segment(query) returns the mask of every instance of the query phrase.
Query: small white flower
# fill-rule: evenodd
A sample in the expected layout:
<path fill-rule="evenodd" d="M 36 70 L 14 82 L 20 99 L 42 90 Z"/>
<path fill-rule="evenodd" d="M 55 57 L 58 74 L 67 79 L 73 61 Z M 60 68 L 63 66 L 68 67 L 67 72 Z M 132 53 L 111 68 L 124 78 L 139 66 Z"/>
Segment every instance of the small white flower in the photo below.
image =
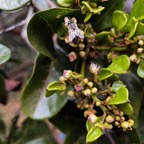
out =
<path fill-rule="evenodd" d="M 89 68 L 91 73 L 96 74 L 97 74 L 100 69 L 100 66 L 92 62 L 91 61 L 90 67 L 91 68 Z"/>

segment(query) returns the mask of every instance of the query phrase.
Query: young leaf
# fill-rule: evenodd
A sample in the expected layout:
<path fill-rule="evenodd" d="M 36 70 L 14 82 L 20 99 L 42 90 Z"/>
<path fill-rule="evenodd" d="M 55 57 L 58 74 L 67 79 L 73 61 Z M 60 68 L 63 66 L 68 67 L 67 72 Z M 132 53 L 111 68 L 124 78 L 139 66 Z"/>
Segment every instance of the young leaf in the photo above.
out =
<path fill-rule="evenodd" d="M 106 68 L 102 68 L 100 72 L 100 73 L 99 77 L 100 81 L 104 80 L 112 76 L 113 74 L 110 70 Z"/>
<path fill-rule="evenodd" d="M 137 69 L 137 74 L 142 78 L 144 78 L 144 60 L 141 60 L 141 61 Z"/>
<path fill-rule="evenodd" d="M 123 83 L 122 81 L 118 80 L 119 81 L 115 81 L 112 85 L 111 90 L 115 92 L 116 92 L 122 87 L 126 87 Z"/>
<path fill-rule="evenodd" d="M 50 76 L 49 74 L 51 70 L 51 60 L 49 57 L 41 55 L 39 55 L 36 60 L 35 65 L 34 71 L 31 77 L 25 87 L 22 94 L 21 98 L 22 108 L 25 113 L 30 117 L 34 119 L 40 119 L 49 118 L 53 116 L 58 113 L 65 104 L 67 102 L 68 98 L 66 95 L 60 95 L 57 93 L 54 94 L 50 97 L 46 98 L 45 95 L 46 88 L 50 77 L 52 77 L 52 75 Z M 51 73 L 54 75 L 56 72 Z"/>
<path fill-rule="evenodd" d="M 89 133 L 90 129 L 94 126 L 93 125 L 88 119 L 86 122 L 86 128 Z"/>
<path fill-rule="evenodd" d="M 129 116 L 133 114 L 133 108 L 130 103 L 123 103 L 125 104 L 118 105 L 118 107 L 122 112 L 123 110 L 124 114 L 128 115 Z"/>
<path fill-rule="evenodd" d="M 11 56 L 11 52 L 9 48 L 1 44 L 0 45 L 0 64 L 2 64 L 9 60 L 10 56 Z"/>
<path fill-rule="evenodd" d="M 47 88 L 46 91 L 46 95 L 47 97 L 52 95 L 54 93 L 58 91 L 63 91 L 63 85 L 56 81 L 55 81 L 51 83 L 50 83 Z"/>
<path fill-rule="evenodd" d="M 113 72 L 118 74 L 122 74 L 126 72 L 128 69 L 130 65 L 130 61 L 128 56 L 126 55 L 121 55 L 121 56 L 114 58 L 112 62 L 109 66 L 108 69 Z"/>
<path fill-rule="evenodd" d="M 87 134 L 86 138 L 86 142 L 92 142 L 99 138 L 103 133 L 103 131 L 100 127 L 96 126 L 97 127 L 92 127 Z"/>
<path fill-rule="evenodd" d="M 24 6 L 30 2 L 30 0 L 0 0 L 1 5 L 0 3 L 0 9 L 8 11 L 10 11 L 18 9 Z"/>
<path fill-rule="evenodd" d="M 138 21 L 134 18 L 136 17 L 132 17 L 129 21 L 127 25 L 128 30 L 129 32 L 129 36 L 127 37 L 132 38 L 133 37 L 136 31 L 138 25 Z"/>
<path fill-rule="evenodd" d="M 123 87 L 121 87 L 116 93 L 113 99 L 110 100 L 109 104 L 111 105 L 115 105 L 122 104 L 128 102 L 128 92 L 127 88 Z"/>
<path fill-rule="evenodd" d="M 117 10 L 113 13 L 112 19 L 112 23 L 114 27 L 118 30 L 119 30 L 123 29 L 126 25 L 128 20 L 127 14 L 121 11 Z"/>
<path fill-rule="evenodd" d="M 133 17 L 137 18 L 138 19 L 143 19 L 144 17 L 144 11 L 143 6 L 144 2 L 143 4 L 144 1 L 142 0 L 136 0 L 136 2 L 134 4 L 130 14 L 130 18 Z"/>

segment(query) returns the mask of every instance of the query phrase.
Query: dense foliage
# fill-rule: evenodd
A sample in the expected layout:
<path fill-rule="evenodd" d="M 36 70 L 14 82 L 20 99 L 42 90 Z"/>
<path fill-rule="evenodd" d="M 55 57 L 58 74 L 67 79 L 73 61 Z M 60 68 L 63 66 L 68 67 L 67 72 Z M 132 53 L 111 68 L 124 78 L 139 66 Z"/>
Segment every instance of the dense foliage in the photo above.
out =
<path fill-rule="evenodd" d="M 143 138 L 143 131 L 144 127 L 142 123 L 143 115 L 141 112 L 143 109 L 143 99 L 144 89 L 143 85 L 144 71 L 144 19 L 143 0 L 136 0 L 130 13 L 124 11 L 125 0 L 120 0 L 56 0 L 60 7 L 36 12 L 28 24 L 27 30 L 28 38 L 32 46 L 38 53 L 34 65 L 33 72 L 22 92 L 21 99 L 22 110 L 32 119 L 37 120 L 49 119 L 50 122 L 63 132 L 66 136 L 63 144 L 80 144 L 89 143 L 100 144 L 104 143 L 109 144 L 130 144 L 134 143 L 139 144 L 144 142 Z M 1 53 L 0 64 L 2 64 L 10 58 L 10 52 L 8 48 L 0 44 Z M 16 9 L 17 5 L 8 8 L 3 5 L 1 9 L 10 10 Z M 27 1 L 21 1 L 20 7 L 27 3 Z M 46 141 L 51 141 L 48 137 Z M 42 140 L 41 144 L 45 144 Z"/>

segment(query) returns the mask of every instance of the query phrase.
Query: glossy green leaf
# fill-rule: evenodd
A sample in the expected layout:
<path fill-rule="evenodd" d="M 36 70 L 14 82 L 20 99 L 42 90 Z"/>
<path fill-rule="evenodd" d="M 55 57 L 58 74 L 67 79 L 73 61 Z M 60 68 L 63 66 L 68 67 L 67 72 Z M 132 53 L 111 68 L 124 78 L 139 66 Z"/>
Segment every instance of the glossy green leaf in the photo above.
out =
<path fill-rule="evenodd" d="M 66 137 L 64 141 L 64 144 L 71 144 L 78 143 L 79 144 L 79 142 L 82 136 L 82 139 L 85 133 L 85 128 L 80 126 L 76 126 L 78 127 L 73 127 L 72 129 L 67 132 Z"/>
<path fill-rule="evenodd" d="M 116 93 L 113 99 L 110 100 L 109 104 L 111 105 L 115 105 L 122 104 L 128 102 L 128 95 L 129 97 L 127 88 L 123 87 L 121 87 Z"/>
<path fill-rule="evenodd" d="M 108 31 L 103 31 L 99 33 L 97 33 L 96 38 L 101 42 L 105 41 L 105 43 L 110 44 L 111 43 L 110 32 Z"/>
<path fill-rule="evenodd" d="M 119 56 L 113 59 L 111 64 L 109 65 L 108 69 L 113 72 L 119 74 L 125 73 L 128 69 L 130 65 L 130 61 L 128 56 L 126 55 L 123 55 Z"/>
<path fill-rule="evenodd" d="M 143 19 L 144 18 L 144 14 L 143 3 L 144 5 L 143 0 L 136 0 L 136 2 L 134 4 L 130 14 L 130 18 L 133 17 L 140 19 Z"/>
<path fill-rule="evenodd" d="M 110 70 L 106 68 L 102 68 L 100 72 L 100 73 L 99 77 L 100 81 L 104 80 L 112 76 L 113 74 Z"/>
<path fill-rule="evenodd" d="M 51 83 L 50 83 L 47 88 L 46 91 L 46 96 L 50 96 L 54 93 L 58 91 L 62 91 L 63 89 L 63 85 L 56 81 L 55 81 Z"/>
<path fill-rule="evenodd" d="M 15 143 L 19 142 L 19 144 L 47 144 L 49 142 L 51 144 L 56 144 L 56 140 L 55 142 L 54 138 L 45 121 L 37 121 L 30 119 L 26 119 L 22 124 L 21 128 L 20 128 L 16 126 L 15 127 L 11 136 L 11 142 Z"/>
<path fill-rule="evenodd" d="M 53 116 L 58 113 L 65 104 L 67 101 L 68 97 L 65 95 L 60 95 L 57 93 L 56 93 L 50 97 L 46 98 L 45 95 L 47 85 L 50 77 L 52 77 L 53 76 L 48 74 L 50 73 L 53 74 L 56 72 L 51 72 L 52 67 L 51 66 L 51 59 L 48 57 L 41 55 L 39 55 L 36 60 L 35 65 L 34 71 L 31 77 L 25 87 L 22 94 L 21 98 L 22 108 L 25 113 L 30 117 L 34 119 L 40 119 L 49 118 Z"/>
<path fill-rule="evenodd" d="M 128 21 L 127 14 L 121 11 L 117 10 L 113 13 L 112 19 L 112 23 L 114 27 L 118 30 L 119 30 L 123 29 L 126 25 Z"/>
<path fill-rule="evenodd" d="M 86 138 L 86 142 L 92 142 L 99 138 L 103 133 L 103 130 L 99 127 L 95 126 L 97 127 L 92 127 L 87 134 Z"/>
<path fill-rule="evenodd" d="M 60 6 L 65 7 L 70 7 L 74 2 L 74 0 L 57 0 L 57 2 Z"/>
<path fill-rule="evenodd" d="M 93 19 L 91 19 L 95 29 L 99 31 L 110 28 L 112 25 L 112 15 L 115 10 L 123 10 L 124 2 L 124 0 L 109 0 L 111 1 L 102 2 L 98 4 L 101 5 L 106 8 L 101 12 L 102 13 L 98 16 L 96 16 L 94 17 L 93 15 Z"/>
<path fill-rule="evenodd" d="M 120 76 L 120 78 L 124 83 L 128 89 L 129 93 L 129 98 L 131 106 L 132 104 L 133 109 L 133 113 L 131 117 L 132 117 L 132 118 L 135 122 L 135 126 L 139 125 L 138 124 L 138 119 L 140 108 L 142 104 L 143 100 L 142 100 L 143 98 L 144 88 L 142 83 L 143 81 L 143 78 L 141 83 L 141 81 L 140 79 L 136 74 L 136 68 L 133 64 L 133 67 L 131 67 L 131 71 L 134 71 L 128 74 L 124 74 Z"/>
<path fill-rule="evenodd" d="M 141 61 L 137 69 L 137 74 L 142 78 L 144 78 L 144 60 L 141 60 Z"/>
<path fill-rule="evenodd" d="M 11 56 L 11 52 L 9 48 L 1 44 L 0 45 L 0 64 L 2 64 L 9 60 L 10 56 Z"/>
<path fill-rule="evenodd" d="M 128 115 L 129 116 L 133 114 L 133 108 L 130 103 L 123 103 L 125 104 L 118 105 L 118 107 L 122 112 L 123 110 L 124 114 Z"/>
<path fill-rule="evenodd" d="M 24 6 L 30 2 L 30 0 L 0 0 L 0 9 L 8 11 L 10 11 L 18 9 Z"/>
<path fill-rule="evenodd" d="M 77 18 L 79 15 L 79 10 L 70 9 L 62 8 L 53 8 L 55 9 L 50 9 L 45 11 L 41 11 L 35 14 L 30 21 L 28 27 L 27 32 L 28 30 L 28 37 L 31 44 L 38 52 L 43 54 L 44 55 L 50 56 L 55 58 L 56 56 L 55 48 L 54 47 L 52 37 L 55 32 L 60 28 L 64 21 L 64 17 L 72 17 L 76 15 Z"/>
<path fill-rule="evenodd" d="M 67 132 L 75 127 L 81 126 L 85 126 L 85 122 L 86 122 L 85 118 L 83 116 L 83 111 L 82 111 L 76 107 L 76 104 L 72 101 L 68 101 L 66 104 L 58 114 L 53 117 L 49 119 L 51 123 L 55 126 L 61 131 L 64 133 L 68 133 Z"/>
<path fill-rule="evenodd" d="M 90 130 L 93 126 L 93 125 L 88 119 L 86 122 L 86 127 L 87 131 L 91 131 Z"/>
<path fill-rule="evenodd" d="M 129 32 L 129 36 L 127 37 L 131 38 L 135 36 L 143 35 L 144 34 L 143 30 L 144 32 L 144 24 L 142 23 L 138 20 L 133 17 L 132 17 L 129 22 L 127 26 Z"/>
<path fill-rule="evenodd" d="M 129 36 L 127 37 L 132 38 L 133 37 L 137 29 L 138 25 L 139 22 L 133 17 L 129 20 L 129 24 L 128 22 L 127 27 L 129 32 Z"/>
<path fill-rule="evenodd" d="M 116 92 L 122 87 L 126 87 L 123 83 L 122 81 L 118 80 L 119 81 L 115 81 L 112 85 L 111 90 L 115 92 Z"/>
<path fill-rule="evenodd" d="M 110 32 L 106 31 L 103 31 L 99 33 L 96 35 L 96 37 L 98 40 L 102 40 L 106 38 L 110 35 Z"/>

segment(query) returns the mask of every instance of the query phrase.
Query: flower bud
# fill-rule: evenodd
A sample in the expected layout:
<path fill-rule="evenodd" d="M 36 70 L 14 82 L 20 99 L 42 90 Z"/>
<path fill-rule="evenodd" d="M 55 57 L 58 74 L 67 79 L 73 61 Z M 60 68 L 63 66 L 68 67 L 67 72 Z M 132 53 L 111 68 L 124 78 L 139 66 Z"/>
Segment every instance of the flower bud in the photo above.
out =
<path fill-rule="evenodd" d="M 70 90 L 69 90 L 67 94 L 69 95 L 67 96 L 73 97 L 74 95 L 74 91 Z"/>
<path fill-rule="evenodd" d="M 101 102 L 99 100 L 97 103 L 96 101 L 96 106 L 100 106 L 101 104 Z"/>
<path fill-rule="evenodd" d="M 85 57 L 86 53 L 84 51 L 80 51 L 79 53 L 80 57 L 83 57 L 81 58 Z"/>
<path fill-rule="evenodd" d="M 116 121 L 120 121 L 122 119 L 118 116 L 115 117 Z"/>
<path fill-rule="evenodd" d="M 91 89 L 93 86 L 93 82 L 88 82 L 87 86 L 88 85 Z"/>
<path fill-rule="evenodd" d="M 60 82 L 65 82 L 67 79 L 63 76 L 62 76 L 59 78 Z"/>
<path fill-rule="evenodd" d="M 64 78 L 69 78 L 71 75 L 72 71 L 70 70 L 64 70 L 63 75 Z"/>
<path fill-rule="evenodd" d="M 129 123 L 127 121 L 123 121 L 121 124 L 121 126 L 123 129 L 127 129 L 129 127 Z"/>
<path fill-rule="evenodd" d="M 81 83 L 74 85 L 74 90 L 75 88 L 76 92 L 78 92 L 84 89 L 83 88 L 83 87 Z"/>
<path fill-rule="evenodd" d="M 93 87 L 91 91 L 93 94 L 96 94 L 98 90 L 96 87 Z"/>
<path fill-rule="evenodd" d="M 86 96 L 90 96 L 91 94 L 91 93 L 90 89 L 87 89 L 83 91 L 83 94 Z"/>
<path fill-rule="evenodd" d="M 85 47 L 86 46 L 82 43 L 79 43 L 78 46 L 80 50 L 83 50 Z"/>
<path fill-rule="evenodd" d="M 136 54 L 132 54 L 130 57 L 130 59 L 132 62 L 136 62 L 137 60 L 137 55 Z"/>
<path fill-rule="evenodd" d="M 75 52 L 72 52 L 68 54 L 69 60 L 72 62 L 76 60 L 77 58 L 77 56 Z"/>
<path fill-rule="evenodd" d="M 83 81 L 86 85 L 88 83 L 88 79 L 86 78 L 84 78 Z"/>
<path fill-rule="evenodd" d="M 111 123 L 114 121 L 114 117 L 112 115 L 108 115 L 106 118 L 106 122 Z"/>
<path fill-rule="evenodd" d="M 115 115 L 120 115 L 120 110 L 117 108 L 115 108 L 112 110 Z"/>
<path fill-rule="evenodd" d="M 139 40 L 138 43 L 138 45 L 143 46 L 144 45 L 144 41 L 143 40 Z"/>
<path fill-rule="evenodd" d="M 132 127 L 134 125 L 134 121 L 131 119 L 129 119 L 128 122 L 129 123 L 129 127 Z"/>
<path fill-rule="evenodd" d="M 92 114 L 90 114 L 88 118 L 88 119 L 91 123 L 95 123 L 98 119 L 98 117 L 96 115 Z"/>
<path fill-rule="evenodd" d="M 138 48 L 137 51 L 137 53 L 142 53 L 143 52 L 143 48 Z"/>
<path fill-rule="evenodd" d="M 104 128 L 107 129 L 112 129 L 113 127 L 113 125 L 106 122 L 104 124 Z"/>

